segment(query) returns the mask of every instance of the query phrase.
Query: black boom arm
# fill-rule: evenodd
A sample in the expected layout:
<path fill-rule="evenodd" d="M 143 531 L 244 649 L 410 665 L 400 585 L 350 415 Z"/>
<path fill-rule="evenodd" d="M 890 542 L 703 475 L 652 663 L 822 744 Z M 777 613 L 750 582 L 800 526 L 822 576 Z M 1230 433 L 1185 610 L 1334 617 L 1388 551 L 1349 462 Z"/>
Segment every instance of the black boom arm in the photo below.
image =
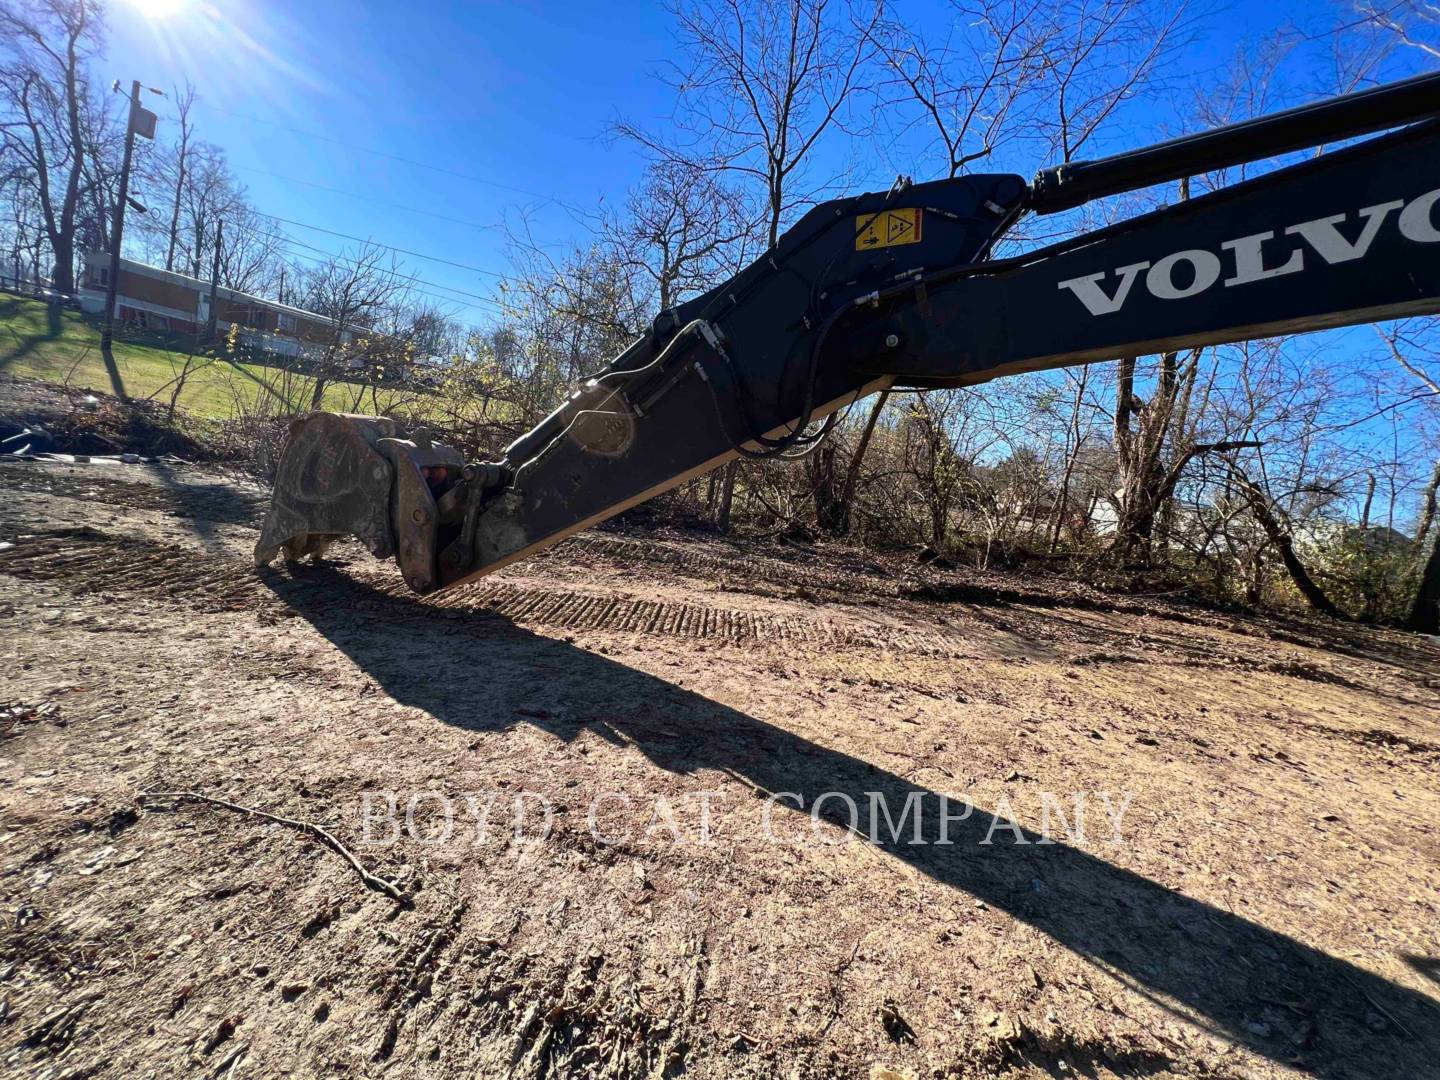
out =
<path fill-rule="evenodd" d="M 800 452 L 828 429 L 820 422 L 864 395 L 886 387 L 952 387 L 981 383 L 1004 374 L 1440 311 L 1440 75 L 1423 77 L 1103 160 L 1044 170 L 1033 185 L 1014 175 L 971 175 L 828 202 L 811 210 L 762 258 L 719 287 L 658 317 L 651 330 L 506 450 L 503 461 L 466 466 L 461 481 L 422 482 L 423 469 L 391 488 L 391 544 L 412 587 L 423 592 L 484 574 L 733 459 Z M 1028 254 L 992 260 L 991 247 L 1024 213 L 1060 210 L 1099 196 L 1407 123 L 1409 127 Z M 435 450 L 388 438 L 379 447 L 399 471 L 406 455 L 431 462 Z M 306 536 L 295 523 L 272 531 L 269 521 L 259 554 L 272 554 L 288 535 Z M 284 507 L 278 482 L 272 519 L 300 522 L 311 504 Z M 380 536 L 373 514 L 363 520 L 369 536 Z M 295 476 L 303 474 L 307 455 L 296 452 Z M 358 530 L 343 523 L 312 532 Z"/>
<path fill-rule="evenodd" d="M 1431 121 L 1215 192 L 1028 255 L 943 273 L 929 290 L 928 310 L 897 293 L 887 319 L 906 346 L 904 355 L 882 363 L 905 386 L 956 386 L 985 381 L 1006 374 L 1435 312 L 1440 283 L 1440 122 Z"/>

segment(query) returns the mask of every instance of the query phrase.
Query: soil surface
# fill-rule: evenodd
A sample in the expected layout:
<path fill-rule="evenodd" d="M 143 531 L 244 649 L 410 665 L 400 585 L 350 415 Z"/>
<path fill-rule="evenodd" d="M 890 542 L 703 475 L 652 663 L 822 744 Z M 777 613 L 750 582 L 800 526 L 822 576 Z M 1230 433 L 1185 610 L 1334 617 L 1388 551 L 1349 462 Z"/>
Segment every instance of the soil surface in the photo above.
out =
<path fill-rule="evenodd" d="M 660 532 L 592 532 L 471 586 L 425 599 L 406 593 L 393 566 L 341 545 L 331 565 L 257 572 L 249 561 L 267 494 L 252 484 L 200 466 L 0 463 L 0 898 L 0 1075 L 44 1077 L 519 1077 L 1440 1076 L 1440 646 L 1432 640 L 1326 622 L 1217 613 L 1174 600 L 1117 596 L 1045 578 L 943 570 L 841 548 L 742 543 Z"/>

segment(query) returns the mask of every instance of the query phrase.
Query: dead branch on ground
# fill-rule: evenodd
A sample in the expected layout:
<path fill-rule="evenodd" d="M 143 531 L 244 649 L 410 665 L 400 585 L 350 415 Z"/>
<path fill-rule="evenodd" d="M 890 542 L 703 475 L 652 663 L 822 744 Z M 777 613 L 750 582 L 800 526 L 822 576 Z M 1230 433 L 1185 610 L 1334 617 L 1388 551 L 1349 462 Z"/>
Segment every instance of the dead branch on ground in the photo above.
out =
<path fill-rule="evenodd" d="M 345 859 L 357 873 L 366 887 L 390 897 L 403 906 L 409 907 L 412 899 L 396 885 L 369 872 L 349 849 L 324 828 L 311 822 L 289 818 L 194 792 L 178 791 L 174 792 L 142 792 L 138 795 L 141 801 L 165 799 L 204 803 L 277 823 L 311 835 Z"/>

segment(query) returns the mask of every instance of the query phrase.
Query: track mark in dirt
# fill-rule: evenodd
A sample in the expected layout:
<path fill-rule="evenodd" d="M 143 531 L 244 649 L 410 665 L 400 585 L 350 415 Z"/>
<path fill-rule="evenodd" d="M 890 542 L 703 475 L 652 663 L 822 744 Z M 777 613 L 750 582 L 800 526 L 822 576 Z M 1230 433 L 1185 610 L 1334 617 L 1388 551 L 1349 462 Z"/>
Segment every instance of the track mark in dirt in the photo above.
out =
<path fill-rule="evenodd" d="M 250 609 L 267 600 L 278 607 L 280 602 L 251 574 L 232 561 L 204 557 L 190 550 L 139 541 L 124 541 L 85 527 L 26 538 L 0 554 L 0 572 L 27 580 L 60 582 L 69 592 L 80 596 L 102 593 L 127 593 L 186 602 L 207 611 Z"/>
<path fill-rule="evenodd" d="M 428 606 L 455 609 L 486 609 L 518 622 L 565 630 L 604 630 L 736 643 L 786 642 L 899 649 L 928 656 L 966 656 L 963 642 L 942 635 L 902 631 L 886 626 L 769 614 L 676 601 L 623 599 L 615 596 L 562 589 L 548 590 L 496 581 L 426 601 Z"/>
<path fill-rule="evenodd" d="M 386 1061 L 393 1053 L 407 1013 L 434 992 L 434 984 L 444 973 L 443 957 L 460 934 L 467 904 L 461 903 L 456 905 L 447 919 L 440 923 L 432 923 L 405 951 L 390 970 L 380 976 L 373 987 L 382 993 L 382 1007 L 391 1014 L 372 1054 L 373 1061 Z"/>
<path fill-rule="evenodd" d="M 797 553 L 793 559 L 727 550 L 711 550 L 697 546 L 596 534 L 573 537 L 552 549 L 549 555 L 567 561 L 577 558 L 596 558 L 626 566 L 642 563 L 709 580 L 736 575 L 735 591 L 746 591 L 746 585 L 757 581 L 794 590 L 803 589 L 838 596 L 858 595 L 899 596 L 898 576 L 889 570 L 854 559 L 843 565 L 833 556 L 817 567 L 813 556 Z"/>
<path fill-rule="evenodd" d="M 1351 730 L 1315 723 L 1302 723 L 1301 727 L 1308 731 L 1360 745 L 1398 751 L 1434 763 L 1440 763 L 1440 744 L 1413 737 L 1404 736 L 1382 729 Z"/>
<path fill-rule="evenodd" d="M 1072 609 L 1112 614 L 1148 616 L 1189 625 L 1206 625 L 1215 621 L 1198 612 L 1176 610 L 1164 605 L 1108 596 L 1102 593 L 1083 591 L 1072 586 L 1064 587 L 1059 583 L 1050 591 L 1008 588 L 990 584 L 936 581 L 924 583 L 902 590 L 901 597 L 928 603 Z"/>
<path fill-rule="evenodd" d="M 70 498 L 122 507 L 161 512 L 182 518 L 201 518 L 221 523 L 259 527 L 269 502 L 263 496 L 213 484 L 189 483 L 164 471 L 159 474 L 160 482 L 124 479 L 104 474 L 113 468 L 106 465 L 88 466 L 91 472 L 83 477 L 61 473 L 36 464 L 2 465 L 4 489 L 46 496 Z"/>
<path fill-rule="evenodd" d="M 943 634 L 899 630 L 890 626 L 766 614 L 673 601 L 632 599 L 560 588 L 553 590 L 493 581 L 422 599 L 413 598 L 398 581 L 373 586 L 372 599 L 393 603 L 400 612 L 487 612 L 520 624 L 562 630 L 602 630 L 735 643 L 788 642 L 893 649 L 930 656 L 959 658 L 969 655 L 962 640 Z M 181 602 L 207 610 L 259 609 L 288 614 L 293 609 L 248 566 L 238 562 L 165 545 L 119 539 L 89 528 L 31 537 L 0 554 L 0 572 L 24 579 L 57 582 L 76 595 L 126 593 Z M 333 578 L 314 582 L 314 596 L 329 603 L 355 600 L 336 591 Z M 304 569 L 283 580 L 283 591 L 310 590 Z M 357 590 L 368 587 L 363 583 L 340 579 Z"/>

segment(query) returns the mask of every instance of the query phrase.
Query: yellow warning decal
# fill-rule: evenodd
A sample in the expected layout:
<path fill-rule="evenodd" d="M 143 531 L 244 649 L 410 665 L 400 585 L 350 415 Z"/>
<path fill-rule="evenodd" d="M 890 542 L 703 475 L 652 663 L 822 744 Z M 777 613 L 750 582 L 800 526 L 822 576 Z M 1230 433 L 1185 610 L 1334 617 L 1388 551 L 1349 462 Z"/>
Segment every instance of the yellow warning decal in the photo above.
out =
<path fill-rule="evenodd" d="M 922 210 L 918 208 L 903 208 L 883 211 L 877 214 L 861 215 L 856 218 L 856 230 L 855 249 L 858 251 L 916 243 L 920 242 L 922 237 Z"/>

